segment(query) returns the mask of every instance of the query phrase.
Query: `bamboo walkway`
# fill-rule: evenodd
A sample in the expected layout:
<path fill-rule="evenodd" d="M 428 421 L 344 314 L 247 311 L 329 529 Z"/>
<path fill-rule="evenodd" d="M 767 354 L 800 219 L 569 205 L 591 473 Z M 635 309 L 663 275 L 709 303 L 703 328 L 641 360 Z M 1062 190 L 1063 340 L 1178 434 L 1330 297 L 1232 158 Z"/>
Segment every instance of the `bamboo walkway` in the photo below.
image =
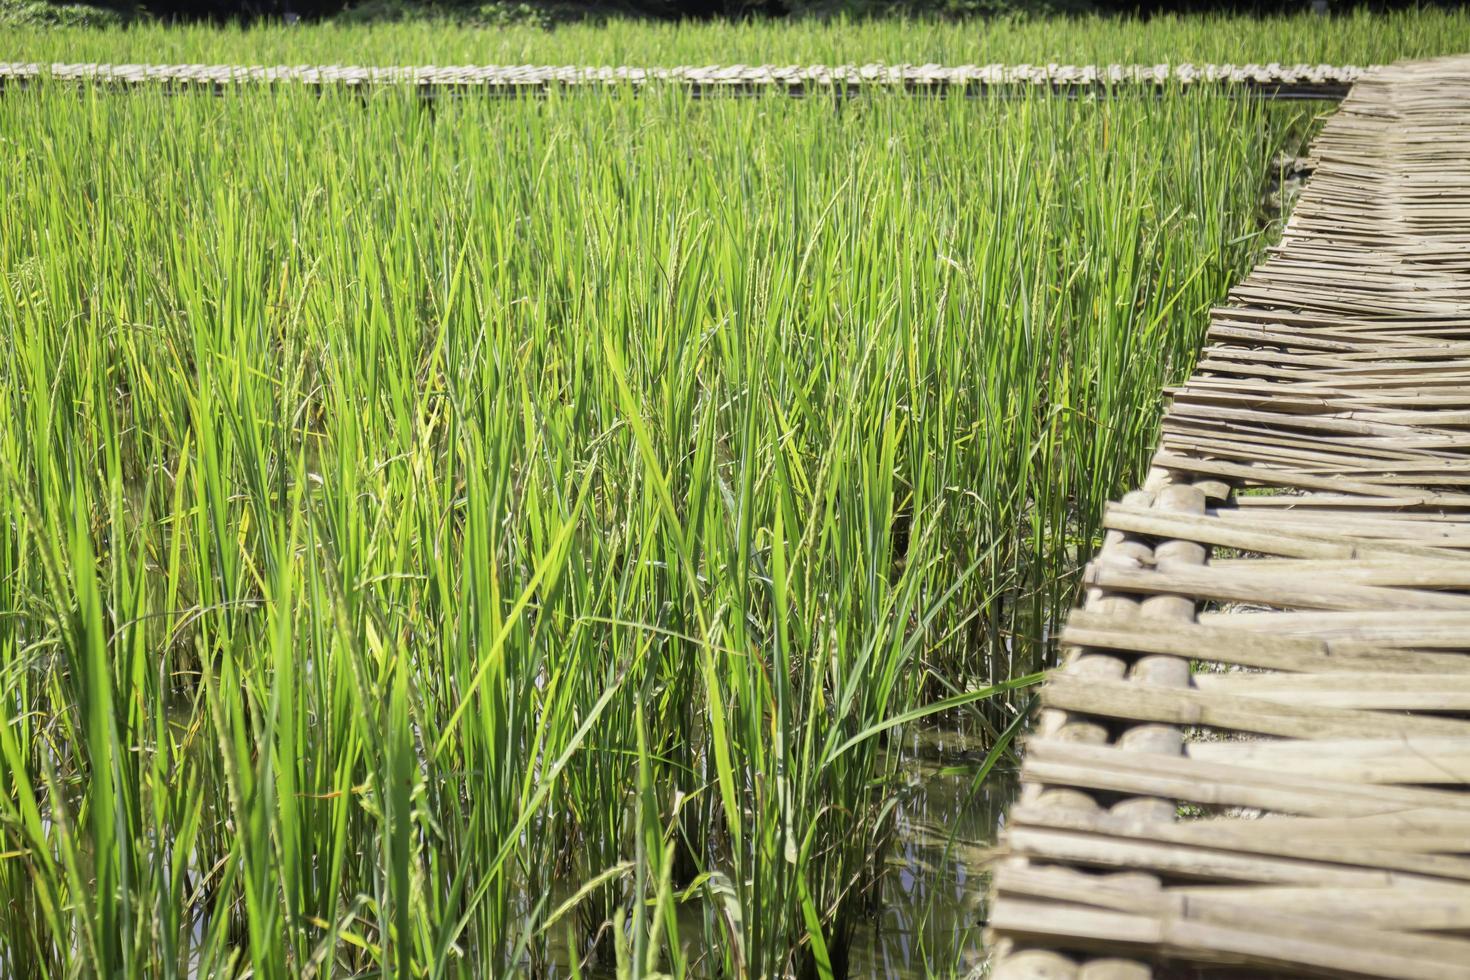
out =
<path fill-rule="evenodd" d="M 240 87 L 297 84 L 320 88 L 410 86 L 429 92 L 539 93 L 553 89 L 639 87 L 660 84 L 680 85 L 699 92 L 742 93 L 777 91 L 795 95 L 829 92 L 852 93 L 876 89 L 900 89 L 924 93 L 982 95 L 1034 89 L 1072 95 L 1121 88 L 1209 87 L 1279 98 L 1340 98 L 1367 69 L 1349 65 L 1085 65 L 880 65 L 611 67 L 518 65 L 437 67 L 274 66 L 54 63 L 0 63 L 0 87 L 30 85 L 46 79 L 128 89 L 151 87 L 173 90 L 221 92 Z"/>
<path fill-rule="evenodd" d="M 1359 80 L 1313 146 L 1314 169 L 1280 245 L 1230 296 L 1230 306 L 1216 311 L 1198 372 L 1173 396 L 1148 481 L 1108 510 L 1106 541 L 1085 574 L 1086 597 L 1063 631 L 1064 663 L 1041 691 L 1043 711 L 1025 752 L 1022 796 L 1009 814 L 995 871 L 991 922 L 998 980 L 1258 974 L 1470 978 L 1470 535 L 1470 57 L 1395 65 Z"/>

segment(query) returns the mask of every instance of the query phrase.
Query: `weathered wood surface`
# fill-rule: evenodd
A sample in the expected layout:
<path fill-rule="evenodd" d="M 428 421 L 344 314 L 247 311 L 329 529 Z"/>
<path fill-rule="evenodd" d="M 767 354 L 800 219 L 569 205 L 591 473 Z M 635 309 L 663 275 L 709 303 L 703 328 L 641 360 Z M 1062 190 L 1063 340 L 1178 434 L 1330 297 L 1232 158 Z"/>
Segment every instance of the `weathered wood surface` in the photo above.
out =
<path fill-rule="evenodd" d="M 1255 64 L 1239 65 L 962 65 L 725 65 L 654 67 L 543 66 L 252 66 L 184 64 L 0 63 L 0 85 L 25 85 L 47 79 L 123 88 L 156 87 L 221 91 L 233 87 L 290 84 L 324 87 L 412 86 L 427 90 L 529 92 L 558 88 L 608 88 L 671 84 L 708 92 L 779 91 L 790 93 L 899 89 L 935 93 L 983 94 L 993 90 L 1035 89 L 1077 93 L 1115 88 L 1218 87 L 1261 95 L 1292 98 L 1339 98 L 1370 69 L 1356 66 Z"/>
<path fill-rule="evenodd" d="M 1008 816 L 997 861 L 991 919 L 996 978 L 1127 978 L 1197 972 L 1470 978 L 1470 565 L 1470 57 L 1401 64 L 1361 77 L 1313 145 L 1313 174 L 1278 246 L 1218 311 L 1195 376 L 1172 393 L 1158 454 L 1144 487 L 1108 509 L 1104 544 L 1085 574 L 1086 598 L 1062 632 L 1063 662 L 1042 690 L 1042 713 L 1026 748 L 1021 799 Z"/>

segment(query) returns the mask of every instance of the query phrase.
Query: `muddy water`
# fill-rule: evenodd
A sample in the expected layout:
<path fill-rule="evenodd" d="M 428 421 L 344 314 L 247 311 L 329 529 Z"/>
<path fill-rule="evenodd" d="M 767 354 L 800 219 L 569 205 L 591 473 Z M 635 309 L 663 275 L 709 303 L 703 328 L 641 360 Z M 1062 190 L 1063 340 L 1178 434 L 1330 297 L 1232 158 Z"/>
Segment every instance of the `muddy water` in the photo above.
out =
<path fill-rule="evenodd" d="M 898 838 L 890 858 L 877 914 L 857 934 L 848 966 L 852 978 L 907 978 L 978 975 L 985 956 L 982 940 L 986 890 L 985 862 L 1004 811 L 1016 792 L 1015 771 L 992 769 L 987 778 L 977 780 L 986 753 L 980 740 L 954 727 L 935 726 L 914 730 L 898 750 L 906 782 L 898 812 Z"/>

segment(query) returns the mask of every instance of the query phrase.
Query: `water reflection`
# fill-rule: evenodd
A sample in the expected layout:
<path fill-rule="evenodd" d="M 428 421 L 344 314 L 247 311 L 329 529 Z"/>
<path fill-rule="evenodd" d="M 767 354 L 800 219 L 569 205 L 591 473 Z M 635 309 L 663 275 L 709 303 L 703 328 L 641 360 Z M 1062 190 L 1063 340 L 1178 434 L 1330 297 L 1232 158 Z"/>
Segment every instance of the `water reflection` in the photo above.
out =
<path fill-rule="evenodd" d="M 848 965 L 851 978 L 905 978 L 978 975 L 984 959 L 982 940 L 987 878 L 984 868 L 1001 816 L 1017 790 L 1016 772 L 994 768 L 986 779 L 977 780 L 986 752 L 981 740 L 953 725 L 915 729 L 901 746 L 892 747 L 901 754 L 900 768 L 906 783 L 899 798 L 897 835 L 876 916 L 858 931 Z"/>

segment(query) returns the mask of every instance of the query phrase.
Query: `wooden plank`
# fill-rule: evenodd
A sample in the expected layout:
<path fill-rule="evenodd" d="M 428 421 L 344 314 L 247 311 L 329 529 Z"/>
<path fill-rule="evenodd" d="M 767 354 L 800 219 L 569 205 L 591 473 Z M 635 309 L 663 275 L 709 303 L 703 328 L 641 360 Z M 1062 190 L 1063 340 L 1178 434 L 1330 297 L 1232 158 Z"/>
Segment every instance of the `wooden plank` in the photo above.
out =
<path fill-rule="evenodd" d="M 1470 736 L 1470 721 L 1346 708 L 1322 707 L 1230 693 L 1208 692 L 1192 689 L 1160 688 L 1128 681 L 1112 681 L 1053 673 L 1041 691 L 1041 702 L 1045 706 L 1104 717 L 1222 729 L 1293 738 L 1404 737 L 1419 735 Z"/>
<path fill-rule="evenodd" d="M 1144 536 L 1181 538 L 1211 545 L 1270 555 L 1323 560 L 1331 559 L 1350 560 L 1374 557 L 1420 557 L 1448 561 L 1446 550 L 1410 544 L 1364 541 L 1361 537 L 1337 533 L 1327 529 L 1292 530 L 1281 528 L 1261 529 L 1223 518 L 1216 511 L 1199 516 L 1167 516 L 1120 504 L 1111 504 L 1105 511 L 1103 525 L 1107 527 Z"/>
<path fill-rule="evenodd" d="M 1429 673 L 1405 675 L 1388 672 L 1340 672 L 1304 674 L 1264 674 L 1228 672 L 1196 674 L 1193 679 L 1196 689 L 1207 696 L 1220 692 L 1279 702 L 1294 707 L 1304 705 L 1377 710 L 1431 712 L 1457 712 L 1470 710 L 1470 675 Z"/>
<path fill-rule="evenodd" d="M 1195 742 L 1185 748 L 1189 758 L 1277 771 L 1321 775 L 1336 779 L 1373 783 L 1436 784 L 1470 785 L 1470 738 L 1448 737 L 1420 737 L 1404 739 L 1368 739 L 1225 741 Z"/>
<path fill-rule="evenodd" d="M 1357 928 L 1419 932 L 1470 930 L 1470 889 L 1442 890 L 1417 885 L 1354 889 L 1287 886 L 1184 886 L 1167 890 L 1170 897 L 1184 902 L 1219 901 L 1241 904 L 1270 915 L 1299 914 L 1305 911 L 1340 926 L 1348 922 Z"/>
<path fill-rule="evenodd" d="M 1470 650 L 1470 615 L 1456 611 L 1421 611 L 1408 616 L 1398 611 L 1261 612 L 1232 610 L 1200 612 L 1198 619 L 1201 624 L 1212 627 L 1227 624 L 1232 629 L 1296 636 L 1312 636 L 1330 640 L 1343 639 L 1378 645 L 1431 649 Z"/>
<path fill-rule="evenodd" d="M 1246 559 L 1215 559 L 1211 563 L 1212 568 L 1247 573 L 1257 569 L 1272 575 L 1299 575 L 1308 579 L 1327 577 L 1339 582 L 1362 585 L 1465 591 L 1470 588 L 1470 561 L 1442 558 L 1387 559 L 1375 557 L 1356 560 L 1270 559 L 1257 557 Z"/>
<path fill-rule="evenodd" d="M 1397 671 L 1401 673 L 1467 673 L 1470 669 L 1470 659 L 1459 654 L 1396 648 L 1392 645 L 1306 635 L 1298 636 L 1276 635 L 1268 630 L 1230 629 L 1230 616 L 1219 617 L 1224 626 L 1182 626 L 1167 630 L 1131 617 L 1077 610 L 1060 633 L 1061 644 L 1137 654 L 1169 654 L 1214 663 L 1300 673 L 1322 673 L 1326 671 Z M 1457 634 L 1469 645 L 1470 639 Z"/>
<path fill-rule="evenodd" d="M 1209 806 L 1239 806 L 1296 815 L 1330 817 L 1394 815 L 1402 819 L 1461 818 L 1470 813 L 1470 794 L 1413 787 L 1371 785 L 1183 758 L 1143 757 L 1111 747 L 1032 739 L 1027 742 L 1022 777 L 1040 783 L 1075 786 L 1104 792 L 1145 794 L 1173 800 Z"/>
<path fill-rule="evenodd" d="M 1367 497 L 1384 497 L 1396 499 L 1407 505 L 1470 508 L 1470 495 L 1455 493 L 1442 493 L 1414 488 L 1384 486 L 1324 476 L 1316 476 L 1288 467 L 1251 466 L 1214 460 L 1199 459 L 1162 452 L 1155 456 L 1154 465 L 1162 469 L 1204 474 L 1271 486 L 1327 490 L 1357 494 Z"/>
<path fill-rule="evenodd" d="M 1390 670 L 1402 673 L 1470 672 L 1470 658 L 1457 654 L 1431 653 L 1342 639 L 1284 635 L 1262 630 L 1235 629 L 1229 616 L 1219 617 L 1220 626 L 1156 624 L 1129 617 L 1074 610 L 1059 637 L 1061 644 L 1142 653 L 1167 653 L 1212 662 L 1283 671 L 1316 673 L 1343 670 Z"/>
<path fill-rule="evenodd" d="M 1057 868 L 1028 868 L 1006 867 L 995 870 L 995 889 L 998 895 L 1163 918 L 1199 918 L 1203 921 L 1242 923 L 1278 939 L 1319 939 L 1345 949 L 1359 948 L 1367 932 L 1374 948 L 1409 956 L 1463 956 L 1465 941 L 1409 934 L 1387 926 L 1374 930 L 1325 913 L 1337 902 L 1342 907 L 1378 913 L 1376 921 L 1398 921 L 1391 903 L 1397 901 L 1402 909 L 1411 891 L 1402 887 L 1367 887 L 1363 889 L 1263 886 L 1222 887 L 1218 886 L 1164 887 L 1135 878 L 1097 877 Z M 1470 890 L 1455 886 L 1420 886 L 1420 891 L 1436 904 L 1439 921 L 1461 921 L 1470 910 Z M 1252 916 L 1264 920 L 1251 924 Z"/>
<path fill-rule="evenodd" d="M 1204 825 L 1187 821 L 1167 822 L 1139 820 L 1108 812 L 1086 812 L 1024 804 L 1014 808 L 1004 833 L 1012 850 L 1051 862 L 1150 870 L 1178 878 L 1285 883 L 1304 883 L 1344 887 L 1365 887 L 1428 879 L 1470 882 L 1470 860 L 1441 854 L 1426 854 L 1355 843 L 1313 841 L 1302 836 L 1276 837 L 1240 829 L 1239 822 Z"/>
<path fill-rule="evenodd" d="M 1293 609 L 1353 611 L 1363 609 L 1414 611 L 1470 611 L 1470 595 L 1339 583 L 1326 575 L 1315 578 L 1294 573 L 1272 574 L 1267 567 L 1252 571 L 1205 567 L 1160 567 L 1156 570 L 1123 568 L 1092 563 L 1083 572 L 1084 585 L 1125 593 L 1172 594 L 1219 602 L 1244 602 Z"/>
<path fill-rule="evenodd" d="M 1219 816 L 1202 815 L 1191 818 L 1194 823 L 1202 825 L 1229 824 L 1237 833 L 1254 833 L 1278 839 L 1293 838 L 1427 853 L 1470 854 L 1470 815 L 1461 813 L 1429 812 L 1412 808 L 1402 810 L 1355 816 L 1294 816 L 1268 812 L 1255 819 L 1244 819 L 1237 813 L 1229 812 Z M 1343 782 L 1330 773 L 1315 772 L 1304 775 Z"/>
<path fill-rule="evenodd" d="M 1417 951 L 1406 956 L 1375 943 L 1381 934 L 1370 931 L 1356 933 L 1351 944 L 1334 932 L 1318 938 L 1283 935 L 1281 919 L 1241 911 L 1230 917 L 1223 909 L 1210 910 L 1222 918 L 1234 917 L 1236 925 L 1197 924 L 1186 920 L 1099 910 L 1053 902 L 1039 902 L 1013 897 L 994 906 L 990 925 L 995 932 L 1025 941 L 1040 941 L 1067 949 L 1107 953 L 1116 951 L 1232 966 L 1247 963 L 1258 969 L 1327 971 L 1340 976 L 1410 978 L 1414 980 L 1445 980 L 1463 978 L 1464 949 Z"/>
<path fill-rule="evenodd" d="M 1234 906 L 1261 911 L 1274 917 L 1286 913 L 1292 926 L 1308 935 L 1330 935 L 1334 930 L 1366 928 L 1387 933 L 1453 929 L 1470 920 L 1470 889 L 1460 884 L 1421 883 L 1356 888 L 1280 885 L 1178 885 L 1166 887 L 1137 875 L 1101 876 L 1055 867 L 1022 867 L 1011 865 L 994 871 L 997 893 L 1113 909 L 1138 909 L 1160 914 L 1185 914 L 1187 908 Z M 1417 898 L 1430 914 L 1427 923 L 1411 917 Z"/>

